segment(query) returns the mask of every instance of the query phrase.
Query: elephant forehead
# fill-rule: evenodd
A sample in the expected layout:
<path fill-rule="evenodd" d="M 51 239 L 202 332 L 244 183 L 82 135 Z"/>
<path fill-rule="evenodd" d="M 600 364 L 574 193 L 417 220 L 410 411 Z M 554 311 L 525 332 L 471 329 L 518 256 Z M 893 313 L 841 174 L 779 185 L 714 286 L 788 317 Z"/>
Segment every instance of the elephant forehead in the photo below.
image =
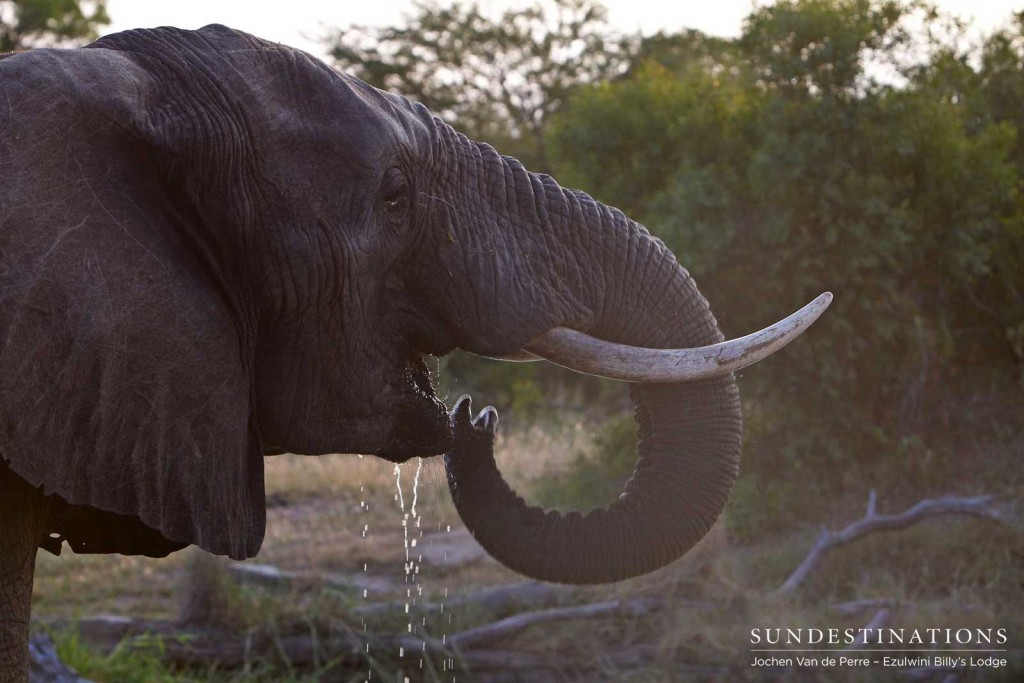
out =
<path fill-rule="evenodd" d="M 299 51 L 280 51 L 269 60 L 264 56 L 235 56 L 247 61 L 248 102 L 245 111 L 252 125 L 261 132 L 264 140 L 286 140 L 289 150 L 300 151 L 307 160 L 322 155 L 341 157 L 350 164 L 376 166 L 398 155 L 426 156 L 430 152 L 433 128 L 430 117 L 403 97 L 383 92 L 350 75 L 339 73 Z"/>
<path fill-rule="evenodd" d="M 432 128 L 426 119 L 406 98 L 382 91 L 350 75 L 334 72 L 337 120 L 355 135 L 371 135 L 383 144 L 399 144 L 408 148 L 416 148 L 428 143 Z"/>

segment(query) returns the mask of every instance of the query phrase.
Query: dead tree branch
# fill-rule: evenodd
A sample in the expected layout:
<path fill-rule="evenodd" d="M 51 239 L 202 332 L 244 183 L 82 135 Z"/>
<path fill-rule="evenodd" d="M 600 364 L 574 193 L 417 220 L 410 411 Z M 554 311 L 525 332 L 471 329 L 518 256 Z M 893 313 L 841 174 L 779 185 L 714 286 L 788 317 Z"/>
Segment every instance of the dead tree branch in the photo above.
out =
<path fill-rule="evenodd" d="M 651 599 L 630 599 L 528 612 L 448 636 L 443 644 L 437 639 L 405 636 L 368 639 L 355 634 L 334 634 L 328 638 L 301 635 L 274 637 L 232 633 L 223 629 L 185 628 L 173 622 L 149 621 L 103 617 L 84 619 L 78 623 L 79 635 L 86 641 L 110 652 L 123 641 L 128 647 L 145 648 L 160 642 L 157 651 L 164 660 L 178 666 L 219 666 L 230 669 L 244 666 L 247 661 L 270 652 L 294 666 L 306 666 L 325 661 L 333 661 L 343 665 L 358 666 L 363 660 L 368 645 L 376 652 L 403 649 L 407 652 L 454 657 L 471 669 L 500 668 L 509 666 L 509 662 L 518 661 L 522 667 L 552 668 L 542 657 L 499 650 L 486 649 L 486 645 L 505 638 L 538 624 L 561 620 L 605 617 L 621 615 L 642 616 L 657 608 L 661 601 Z"/>
<path fill-rule="evenodd" d="M 56 647 L 50 636 L 46 634 L 40 634 L 32 637 L 29 647 L 30 660 L 29 683 L 92 683 L 78 676 L 76 672 L 61 661 L 56 651 Z"/>
<path fill-rule="evenodd" d="M 550 609 L 520 614 L 483 626 L 460 632 L 449 637 L 448 641 L 458 649 L 478 646 L 495 640 L 502 639 L 537 624 L 551 621 L 621 615 L 640 616 L 648 614 L 659 605 L 659 601 L 648 599 L 636 599 L 632 600 L 618 600 L 572 607 Z"/>
<path fill-rule="evenodd" d="M 397 601 L 368 605 L 354 609 L 353 613 L 360 616 L 373 616 L 393 611 L 403 611 L 408 604 L 410 610 L 425 613 L 451 611 L 464 606 L 496 615 L 504 615 L 525 609 L 530 609 L 561 602 L 574 594 L 573 589 L 565 586 L 549 584 L 533 581 L 520 583 L 492 588 L 477 592 L 440 601 L 409 605 L 409 601 Z"/>
<path fill-rule="evenodd" d="M 870 533 L 905 529 L 925 519 L 942 515 L 965 515 L 1007 524 L 1007 518 L 994 506 L 994 496 L 961 497 L 953 496 L 923 500 L 899 514 L 888 515 L 876 513 L 876 495 L 873 489 L 870 493 L 865 517 L 835 533 L 823 527 L 816 542 L 804 560 L 775 592 L 778 596 L 792 594 L 807 578 L 828 551 L 855 541 Z"/>
<path fill-rule="evenodd" d="M 329 574 L 283 570 L 271 565 L 248 562 L 246 563 L 231 563 L 228 567 L 228 576 L 237 582 L 277 589 L 292 589 L 313 586 L 321 586 L 342 591 L 354 592 L 364 590 L 376 592 L 385 592 L 394 590 L 398 585 L 386 579 L 354 573 L 347 575 Z"/>

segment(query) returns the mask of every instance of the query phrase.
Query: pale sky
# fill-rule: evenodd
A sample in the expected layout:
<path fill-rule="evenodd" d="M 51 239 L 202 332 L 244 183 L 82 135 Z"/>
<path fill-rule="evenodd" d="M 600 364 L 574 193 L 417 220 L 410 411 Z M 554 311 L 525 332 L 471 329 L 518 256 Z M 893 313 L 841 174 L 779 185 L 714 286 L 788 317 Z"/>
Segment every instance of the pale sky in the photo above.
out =
<path fill-rule="evenodd" d="M 108 0 L 108 11 L 113 21 L 107 32 L 136 28 L 170 25 L 186 28 L 197 28 L 210 23 L 220 23 L 321 55 L 323 51 L 315 41 L 323 26 L 338 27 L 353 24 L 388 25 L 397 23 L 412 10 L 412 0 L 366 0 L 359 2 L 340 0 L 286 0 L 282 2 L 263 2 L 251 0 Z M 684 28 L 695 28 L 714 35 L 738 36 L 741 22 L 754 4 L 753 0 L 604 0 L 611 24 L 623 32 L 641 31 L 646 34 L 658 31 L 676 32 Z M 1024 9 L 1024 0 L 937 0 L 939 6 L 973 21 L 978 30 L 988 31 L 1008 18 L 1012 12 Z M 482 6 L 495 8 L 495 14 L 508 7 L 533 5 L 533 0 L 481 0 Z"/>

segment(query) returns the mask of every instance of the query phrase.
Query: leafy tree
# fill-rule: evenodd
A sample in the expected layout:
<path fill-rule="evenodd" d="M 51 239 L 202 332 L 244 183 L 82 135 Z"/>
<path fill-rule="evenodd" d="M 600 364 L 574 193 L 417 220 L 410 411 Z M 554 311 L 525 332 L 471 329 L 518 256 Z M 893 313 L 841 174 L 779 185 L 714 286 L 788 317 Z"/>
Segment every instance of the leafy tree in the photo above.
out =
<path fill-rule="evenodd" d="M 725 71 L 733 71 L 740 66 L 733 39 L 710 36 L 694 29 L 685 29 L 676 35 L 660 32 L 642 39 L 636 49 L 631 62 L 630 72 L 651 62 L 659 64 L 672 72 L 682 73 L 694 67 L 698 67 L 710 73 L 721 73 Z"/>
<path fill-rule="evenodd" d="M 534 170 L 549 170 L 544 132 L 548 119 L 577 85 L 611 78 L 626 69 L 632 40 L 615 35 L 607 25 L 605 8 L 588 0 L 553 0 L 519 9 L 510 9 L 495 17 L 487 15 L 478 4 L 418 2 L 406 26 L 381 28 L 355 26 L 335 32 L 329 39 L 330 51 L 336 65 L 381 88 L 395 91 L 421 102 L 472 137 L 490 142 L 503 152 L 513 154 Z"/>
<path fill-rule="evenodd" d="M 893 58 L 896 48 L 907 45 L 912 39 L 905 20 L 911 10 L 921 6 L 895 0 L 784 0 L 771 6 L 761 7 L 747 17 L 739 46 L 754 68 L 755 81 L 762 87 L 780 89 L 791 96 L 818 94 L 827 96 L 854 95 L 871 84 L 864 64 L 874 58 Z"/>
<path fill-rule="evenodd" d="M 1017 12 L 1007 26 L 988 38 L 981 50 L 981 67 L 978 73 L 979 88 L 984 105 L 975 108 L 974 117 L 976 121 L 986 121 L 985 111 L 992 122 L 1009 126 L 1015 134 L 1012 157 L 1016 166 L 1018 178 L 1024 179 L 1024 12 Z M 990 248 L 996 256 L 990 273 L 988 290 L 979 295 L 994 318 L 1001 320 L 1005 325 L 1006 335 L 1015 353 L 1022 363 L 1020 385 L 1024 389 L 1024 213 L 1018 184 L 1017 212 L 1005 222 L 1004 229 Z"/>
<path fill-rule="evenodd" d="M 680 255 L 716 308 L 726 332 L 734 336 L 761 327 L 826 288 L 836 291 L 834 307 L 801 345 L 744 374 L 748 412 L 757 435 L 750 459 L 754 468 L 812 467 L 826 456 L 872 462 L 926 436 L 974 431 L 979 414 L 965 410 L 966 396 L 1012 377 L 1014 340 L 1024 339 L 1021 311 L 1021 167 L 1018 154 L 1022 48 L 1020 33 L 989 41 L 979 73 L 948 32 L 914 33 L 910 19 L 934 14 L 924 5 L 883 0 L 790 0 L 754 10 L 737 42 L 708 49 L 699 36 L 680 37 L 676 45 L 646 46 L 647 63 L 634 65 L 626 79 L 581 89 L 555 118 L 549 134 L 557 175 L 636 216 Z M 900 69 L 893 80 L 877 78 L 879 63 Z M 818 468 L 814 472 L 838 477 L 849 468 Z"/>
<path fill-rule="evenodd" d="M 827 287 L 837 291 L 833 309 L 799 348 L 744 374 L 749 416 L 757 439 L 751 459 L 757 468 L 808 466 L 826 454 L 869 462 L 885 453 L 906 452 L 917 464 L 946 437 L 981 417 L 965 396 L 1005 391 L 1014 366 L 1024 376 L 1024 193 L 1024 12 L 973 51 L 963 46 L 963 25 L 922 0 L 783 0 L 752 11 L 738 40 L 712 38 L 695 31 L 657 35 L 636 43 L 613 36 L 603 27 L 603 11 L 580 0 L 557 0 L 555 20 L 540 7 L 491 21 L 474 5 L 421 5 L 407 28 L 353 29 L 335 35 L 335 60 L 371 82 L 414 96 L 476 136 L 638 217 L 681 255 L 721 314 L 720 323 L 732 335 L 758 328 Z M 498 403 L 536 408 L 554 386 L 601 391 L 528 366 L 516 373 L 454 358 L 455 380 L 508 388 Z"/>
<path fill-rule="evenodd" d="M 95 39 L 99 27 L 109 24 L 110 20 L 106 12 L 106 0 L 83 1 L 75 0 L 0 0 L 0 52 L 6 52 L 44 46 L 75 44 Z"/>

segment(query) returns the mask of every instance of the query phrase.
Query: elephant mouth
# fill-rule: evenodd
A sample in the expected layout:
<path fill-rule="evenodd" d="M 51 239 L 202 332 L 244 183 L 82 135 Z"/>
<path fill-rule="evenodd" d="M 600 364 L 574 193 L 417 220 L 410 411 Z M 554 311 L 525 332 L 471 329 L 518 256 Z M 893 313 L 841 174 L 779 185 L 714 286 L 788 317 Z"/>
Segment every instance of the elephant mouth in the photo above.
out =
<path fill-rule="evenodd" d="M 402 463 L 414 457 L 428 457 L 441 454 L 451 447 L 452 437 L 447 408 L 437 395 L 422 355 L 416 351 L 411 351 L 403 373 L 401 390 L 403 399 L 396 410 L 388 443 L 377 455 L 395 463 Z"/>

